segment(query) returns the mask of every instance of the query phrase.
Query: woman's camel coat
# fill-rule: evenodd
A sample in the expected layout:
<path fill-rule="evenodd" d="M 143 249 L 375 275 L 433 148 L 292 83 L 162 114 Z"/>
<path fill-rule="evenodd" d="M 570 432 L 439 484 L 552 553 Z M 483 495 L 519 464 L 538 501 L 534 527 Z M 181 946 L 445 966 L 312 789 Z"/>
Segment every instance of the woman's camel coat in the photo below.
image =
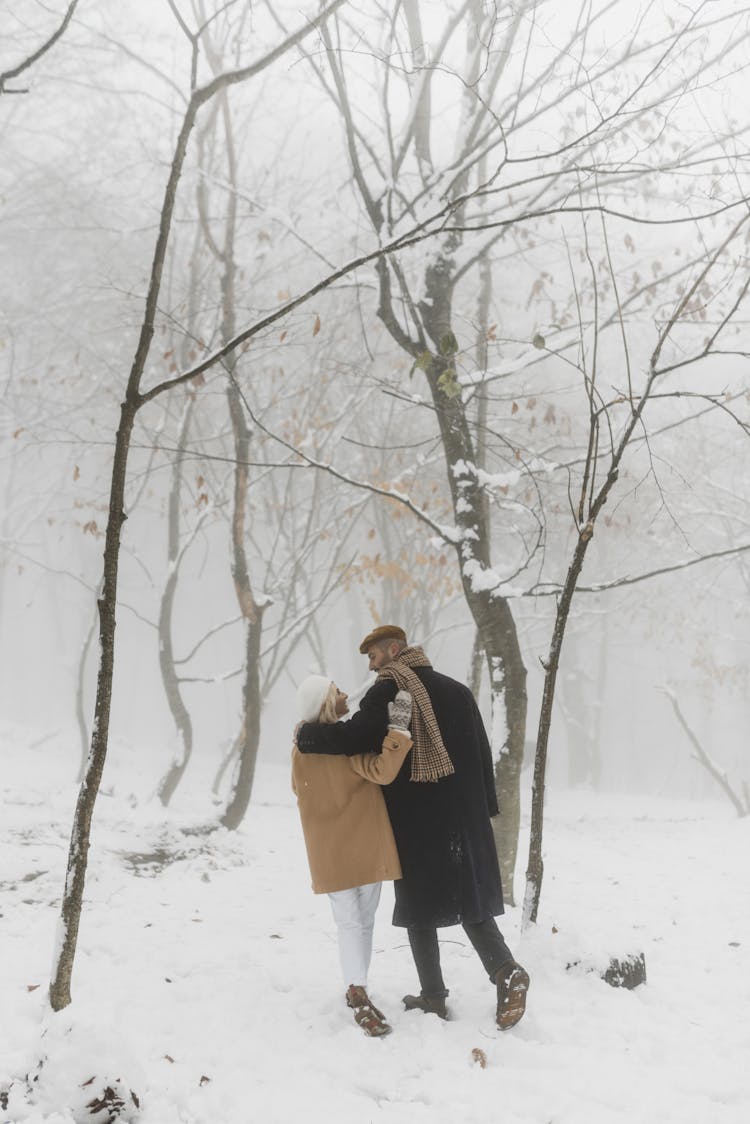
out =
<path fill-rule="evenodd" d="M 401 868 L 394 838 L 380 785 L 387 785 L 395 778 L 411 748 L 412 742 L 408 734 L 390 729 L 382 742 L 382 752 L 343 757 L 299 753 L 295 746 L 292 753 L 292 786 L 297 798 L 312 880 L 312 888 L 315 893 L 327 893 L 376 882 L 401 878 Z"/>

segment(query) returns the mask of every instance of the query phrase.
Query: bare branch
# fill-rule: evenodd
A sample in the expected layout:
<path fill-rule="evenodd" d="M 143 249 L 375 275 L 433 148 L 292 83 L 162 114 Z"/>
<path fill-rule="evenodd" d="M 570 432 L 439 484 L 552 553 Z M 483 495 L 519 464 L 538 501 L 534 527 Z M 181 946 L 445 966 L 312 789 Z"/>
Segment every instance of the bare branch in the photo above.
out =
<path fill-rule="evenodd" d="M 726 774 L 713 760 L 704 749 L 684 717 L 674 694 L 671 690 L 662 686 L 660 689 L 669 699 L 678 722 L 686 734 L 693 748 L 693 756 L 709 773 L 732 803 L 739 817 L 743 817 L 750 814 L 750 805 L 743 803 L 730 784 Z"/>
<path fill-rule="evenodd" d="M 426 525 L 447 544 L 454 543 L 450 528 L 438 524 L 412 501 L 409 497 L 399 492 L 380 487 L 369 482 L 358 480 L 338 470 L 331 464 L 317 460 L 266 427 L 254 413 L 239 385 L 235 383 L 239 395 L 249 416 L 255 425 L 271 438 L 303 461 L 306 466 L 326 472 L 347 485 L 367 491 L 399 503 L 406 508 Z"/>
<path fill-rule="evenodd" d="M 621 577 L 610 581 L 587 586 L 580 585 L 576 588 L 578 593 L 591 593 L 596 594 L 631 585 L 667 574 L 678 572 L 716 559 L 735 556 L 750 551 L 750 543 L 709 553 L 637 575 Z M 558 584 L 542 583 L 519 595 L 526 597 L 558 596 L 563 588 Z"/>
<path fill-rule="evenodd" d="M 726 237 L 709 257 L 704 266 L 699 272 L 693 283 L 686 291 L 676 306 L 673 313 L 665 327 L 660 333 L 658 341 L 651 358 L 650 364 L 651 378 L 667 373 L 667 369 L 658 369 L 658 364 L 664 345 L 708 275 L 718 260 L 737 235 L 750 216 L 747 212 L 747 200 L 742 200 L 746 207 L 746 212 L 730 231 Z M 709 352 L 704 348 L 699 357 L 705 357 Z M 747 284 L 742 288 L 741 297 L 747 290 Z M 673 364 L 668 370 L 676 369 Z M 715 341 L 715 334 L 710 342 Z"/>
<path fill-rule="evenodd" d="M 24 93 L 28 90 L 7 90 L 5 86 L 6 82 L 11 81 L 29 68 L 49 51 L 62 36 L 67 28 L 78 4 L 79 0 L 71 0 L 61 23 L 48 39 L 34 52 L 14 68 L 0 74 L 0 96 L 4 93 Z"/>

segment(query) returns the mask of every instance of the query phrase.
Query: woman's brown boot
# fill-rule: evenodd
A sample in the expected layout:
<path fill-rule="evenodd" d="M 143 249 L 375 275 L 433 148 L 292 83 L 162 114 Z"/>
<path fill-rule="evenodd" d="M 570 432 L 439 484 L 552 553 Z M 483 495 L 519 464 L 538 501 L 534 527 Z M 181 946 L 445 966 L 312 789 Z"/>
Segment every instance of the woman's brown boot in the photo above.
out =
<path fill-rule="evenodd" d="M 355 1020 L 367 1036 L 376 1037 L 381 1037 L 391 1033 L 392 1029 L 387 1022 L 383 1013 L 372 1004 L 363 986 L 349 985 L 346 994 L 346 1003 L 353 1010 Z"/>

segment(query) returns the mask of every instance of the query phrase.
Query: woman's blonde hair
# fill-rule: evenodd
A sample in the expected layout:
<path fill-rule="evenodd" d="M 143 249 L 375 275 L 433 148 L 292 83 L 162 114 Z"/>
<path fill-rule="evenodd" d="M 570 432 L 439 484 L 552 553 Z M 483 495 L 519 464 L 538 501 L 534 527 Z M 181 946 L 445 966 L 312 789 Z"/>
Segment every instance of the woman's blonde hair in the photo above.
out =
<path fill-rule="evenodd" d="M 339 721 L 339 716 L 336 712 L 336 700 L 337 690 L 336 685 L 332 682 L 320 711 L 318 722 L 330 724 Z"/>

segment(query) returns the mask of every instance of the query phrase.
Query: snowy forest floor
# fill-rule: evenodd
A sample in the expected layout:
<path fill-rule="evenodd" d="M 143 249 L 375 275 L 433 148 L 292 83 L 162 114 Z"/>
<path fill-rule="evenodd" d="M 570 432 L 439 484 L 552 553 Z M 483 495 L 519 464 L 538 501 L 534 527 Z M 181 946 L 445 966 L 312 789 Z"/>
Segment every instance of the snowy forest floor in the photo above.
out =
<path fill-rule="evenodd" d="M 494 1027 L 494 993 L 461 929 L 442 930 L 442 951 L 452 1019 L 448 1022 L 401 1009 L 400 996 L 417 987 L 404 932 L 390 927 L 391 888 L 384 890 L 376 930 L 369 992 L 393 1022 L 394 1034 L 382 1040 L 366 1039 L 345 1007 L 328 901 L 312 895 L 287 768 L 260 765 L 253 804 L 239 832 L 189 833 L 207 817 L 205 800 L 164 812 L 157 801 L 136 803 L 119 783 L 97 805 L 71 1009 L 51 1018 L 44 1010 L 76 786 L 70 782 L 72 755 L 28 746 L 19 732 L 3 732 L 0 906 L 0 1085 L 32 1071 L 42 1049 L 49 1055 L 30 1105 L 17 1079 L 0 1122 L 69 1124 L 74 1087 L 96 1075 L 120 1076 L 141 1096 L 141 1124 L 233 1124 L 341 1121 L 363 1124 L 485 1124 L 745 1124 L 750 1118 L 750 878 L 750 821 L 736 819 L 729 805 L 554 791 L 548 796 L 545 873 L 539 925 L 520 936 L 518 908 L 507 911 L 500 928 L 532 978 L 527 1016 L 505 1034 Z M 610 988 L 593 971 L 615 956 L 644 952 L 649 982 L 633 991 Z M 529 824 L 525 814 L 518 871 L 523 871 Z M 486 1068 L 472 1062 L 473 1049 L 484 1051 Z"/>

